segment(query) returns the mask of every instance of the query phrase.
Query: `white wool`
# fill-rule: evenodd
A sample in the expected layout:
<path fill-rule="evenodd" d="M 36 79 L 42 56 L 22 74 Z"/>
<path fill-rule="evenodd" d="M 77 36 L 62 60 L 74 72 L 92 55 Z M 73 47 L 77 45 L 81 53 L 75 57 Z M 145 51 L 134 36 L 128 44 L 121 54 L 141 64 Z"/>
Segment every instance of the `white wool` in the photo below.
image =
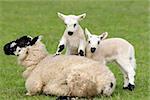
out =
<path fill-rule="evenodd" d="M 105 39 L 107 34 L 106 32 L 99 36 L 90 34 L 90 33 L 86 28 L 86 31 L 85 31 L 88 36 L 88 40 L 86 50 L 86 57 L 87 57 L 100 62 L 101 63 L 105 64 L 110 61 L 116 61 L 120 66 L 120 68 L 124 76 L 124 87 L 127 87 L 129 83 L 133 85 L 134 85 L 134 80 L 136 64 L 134 52 L 134 47 L 127 41 L 121 38 L 111 38 Z M 91 48 L 95 48 L 95 52 L 92 53 L 91 50 Z M 98 43 L 99 40 L 99 45 Z"/>
<path fill-rule="evenodd" d="M 63 20 L 66 25 L 66 28 L 62 37 L 60 41 L 57 49 L 56 54 L 61 54 L 62 51 L 59 52 L 60 48 L 58 48 L 62 45 L 64 45 L 66 49 L 66 54 L 69 55 L 75 55 L 79 54 L 79 53 L 81 49 L 84 53 L 85 55 L 86 38 L 85 40 L 84 32 L 80 25 L 79 26 L 79 21 L 83 19 L 86 15 L 87 14 L 77 15 L 79 16 L 71 15 L 66 15 L 59 13 L 58 12 L 58 16 Z M 68 32 L 73 32 L 73 34 L 72 35 L 68 35 Z"/>
<path fill-rule="evenodd" d="M 109 70 L 107 66 L 96 61 L 91 60 L 87 58 L 78 56 L 64 56 L 66 55 L 54 56 L 56 57 L 49 55 L 48 54 L 45 47 L 41 42 L 38 42 L 34 45 L 26 48 L 28 52 L 28 53 L 24 52 L 24 53 L 19 55 L 18 61 L 19 61 L 21 65 L 25 66 L 26 69 L 23 75 L 26 81 L 25 84 L 27 91 L 27 95 L 33 95 L 39 92 L 43 91 L 43 93 L 52 95 L 63 96 L 68 95 L 66 96 L 70 96 L 89 97 L 99 95 L 105 95 L 110 96 L 114 90 L 116 83 L 115 77 L 114 77 L 113 73 Z M 26 55 L 23 59 L 19 59 L 21 55 Z M 111 88 L 110 86 L 112 82 L 113 86 Z"/>

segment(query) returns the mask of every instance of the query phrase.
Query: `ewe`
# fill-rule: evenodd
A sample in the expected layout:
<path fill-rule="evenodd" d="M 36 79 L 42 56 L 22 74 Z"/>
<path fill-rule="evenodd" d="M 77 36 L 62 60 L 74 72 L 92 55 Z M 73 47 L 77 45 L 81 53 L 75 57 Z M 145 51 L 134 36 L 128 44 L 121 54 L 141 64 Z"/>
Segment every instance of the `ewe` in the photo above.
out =
<path fill-rule="evenodd" d="M 114 38 L 104 39 L 106 38 L 108 34 L 107 32 L 103 33 L 99 36 L 95 35 L 92 35 L 86 28 L 85 30 L 85 34 L 86 34 L 88 39 L 86 40 L 88 41 L 86 49 L 86 56 L 89 58 L 91 58 L 97 61 L 99 61 L 104 64 L 108 62 L 113 60 L 117 62 L 120 66 L 120 68 L 124 76 L 124 84 L 123 88 L 126 89 L 133 90 L 135 85 L 134 84 L 134 80 L 136 65 L 135 55 L 134 47 L 127 41 L 123 39 L 119 38 Z"/>
<path fill-rule="evenodd" d="M 83 56 L 85 55 L 85 50 L 86 42 L 84 34 L 84 31 L 79 24 L 79 21 L 85 18 L 86 14 L 78 15 L 79 16 L 71 15 L 66 15 L 59 13 L 58 14 L 58 15 L 64 22 L 66 26 L 66 28 L 62 37 L 60 41 L 57 49 L 56 54 L 57 55 L 62 54 L 60 53 L 64 50 L 65 46 L 67 48 L 66 50 L 66 54 L 69 55 L 76 55 L 80 54 L 78 55 Z"/>
<path fill-rule="evenodd" d="M 68 96 L 73 97 L 71 96 L 86 97 L 90 97 L 98 95 L 103 95 L 110 96 L 114 90 L 114 89 L 116 85 L 116 80 L 113 74 L 108 68 L 105 64 L 102 64 L 96 61 L 87 58 L 74 55 L 67 56 L 63 55 L 56 56 L 50 55 L 48 53 L 46 49 L 44 44 L 40 41 L 40 37 L 39 36 L 34 38 L 29 39 L 29 37 L 24 37 L 17 40 L 17 42 L 15 41 L 8 43 L 4 46 L 4 50 L 5 54 L 10 55 L 17 55 L 19 64 L 23 65 L 26 69 L 23 73 L 23 77 L 25 78 L 26 82 L 25 81 L 25 86 L 27 90 L 27 95 L 34 95 L 37 93 L 42 92 L 46 94 L 61 96 Z M 22 44 L 21 46 L 20 48 L 20 44 Z"/>

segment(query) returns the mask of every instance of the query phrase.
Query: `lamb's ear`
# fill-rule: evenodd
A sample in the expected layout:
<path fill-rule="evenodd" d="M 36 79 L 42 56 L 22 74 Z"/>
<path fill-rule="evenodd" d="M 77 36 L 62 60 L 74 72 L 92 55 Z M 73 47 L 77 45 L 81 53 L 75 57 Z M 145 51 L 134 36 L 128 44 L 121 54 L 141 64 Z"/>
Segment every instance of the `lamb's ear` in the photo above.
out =
<path fill-rule="evenodd" d="M 92 35 L 91 34 L 87 28 L 85 28 L 85 33 L 88 38 Z"/>
<path fill-rule="evenodd" d="M 86 13 L 82 14 L 77 16 L 78 21 L 80 21 L 86 17 Z"/>
<path fill-rule="evenodd" d="M 107 39 L 108 33 L 109 32 L 105 32 L 103 33 L 99 36 L 101 40 L 104 40 L 106 37 Z"/>
<path fill-rule="evenodd" d="M 61 13 L 57 12 L 58 17 L 63 20 L 65 19 L 66 15 L 65 15 Z"/>
<path fill-rule="evenodd" d="M 36 42 L 41 41 L 42 37 L 41 34 L 40 36 L 34 37 L 30 43 L 31 46 L 35 44 Z"/>

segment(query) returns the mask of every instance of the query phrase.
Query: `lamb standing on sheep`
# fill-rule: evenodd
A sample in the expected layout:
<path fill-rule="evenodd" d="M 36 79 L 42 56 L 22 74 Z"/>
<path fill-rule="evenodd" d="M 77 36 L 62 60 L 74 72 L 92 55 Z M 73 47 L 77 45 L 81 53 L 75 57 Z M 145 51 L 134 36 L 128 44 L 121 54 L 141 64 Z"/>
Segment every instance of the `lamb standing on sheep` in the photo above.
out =
<path fill-rule="evenodd" d="M 120 66 L 120 68 L 124 76 L 124 84 L 123 88 L 126 89 L 128 89 L 132 91 L 134 88 L 135 87 L 134 80 L 136 65 L 135 54 L 134 47 L 127 41 L 123 39 L 119 38 L 115 38 L 105 39 L 107 37 L 108 33 L 106 32 L 100 35 L 101 36 L 93 35 L 86 29 L 85 30 L 85 34 L 87 35 L 88 39 L 87 38 L 88 43 L 86 49 L 86 56 L 89 58 L 91 58 L 105 64 L 106 63 L 109 61 L 115 60 Z"/>
<path fill-rule="evenodd" d="M 57 55 L 62 54 L 60 53 L 64 50 L 65 46 L 67 48 L 66 50 L 66 54 L 69 55 L 76 55 L 80 54 L 78 55 L 83 56 L 85 55 L 85 51 L 86 41 L 84 34 L 84 31 L 79 24 L 79 21 L 85 18 L 86 14 L 78 15 L 79 16 L 71 15 L 66 15 L 59 13 L 58 14 L 59 18 L 61 18 L 64 22 L 66 26 L 66 28 L 62 37 L 60 41 L 57 49 L 56 54 Z"/>
<path fill-rule="evenodd" d="M 34 37 L 30 43 L 30 44 L 26 45 L 26 43 L 24 43 L 24 47 L 20 48 L 18 44 L 22 42 L 22 40 L 19 42 L 13 41 L 9 43 L 8 43 L 4 46 L 4 50 L 5 54 L 10 55 L 17 55 L 18 57 L 18 62 L 26 68 L 25 72 L 23 74 L 24 79 L 25 77 L 26 83 L 25 81 L 25 86 L 27 90 L 27 95 L 35 95 L 35 94 L 43 91 L 43 93 L 52 95 L 63 96 L 71 96 L 86 97 L 90 97 L 98 95 L 103 95 L 110 96 L 114 90 L 115 86 L 116 86 L 116 82 L 115 78 L 113 74 L 108 68 L 108 67 L 103 64 L 101 64 L 98 62 L 87 58 L 74 55 L 66 56 L 65 55 L 55 56 L 49 55 L 46 49 L 44 44 L 40 41 L 40 37 Z M 23 42 L 27 42 L 29 41 L 25 41 Z"/>

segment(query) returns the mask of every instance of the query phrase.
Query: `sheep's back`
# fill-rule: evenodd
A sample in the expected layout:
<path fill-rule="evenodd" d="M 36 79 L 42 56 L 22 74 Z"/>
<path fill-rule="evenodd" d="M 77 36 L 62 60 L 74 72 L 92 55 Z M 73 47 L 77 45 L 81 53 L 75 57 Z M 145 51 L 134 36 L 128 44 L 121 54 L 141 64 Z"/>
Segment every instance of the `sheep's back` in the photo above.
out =
<path fill-rule="evenodd" d="M 103 65 L 96 61 L 94 61 L 90 59 L 83 57 L 71 55 L 69 56 L 59 55 L 61 56 L 56 56 L 54 57 L 48 56 L 39 63 L 35 69 L 34 72 L 35 73 L 40 76 L 43 81 L 43 82 L 47 83 L 50 80 L 56 79 L 60 77 L 68 78 L 67 77 L 68 75 L 73 72 L 78 71 L 85 73 L 87 73 L 90 80 L 92 78 L 93 81 L 96 81 L 96 77 L 100 75 L 101 75 L 103 80 L 105 80 L 105 75 L 108 74 L 107 78 L 108 76 L 109 78 L 109 73 L 111 76 L 111 71 L 104 65 Z"/>

